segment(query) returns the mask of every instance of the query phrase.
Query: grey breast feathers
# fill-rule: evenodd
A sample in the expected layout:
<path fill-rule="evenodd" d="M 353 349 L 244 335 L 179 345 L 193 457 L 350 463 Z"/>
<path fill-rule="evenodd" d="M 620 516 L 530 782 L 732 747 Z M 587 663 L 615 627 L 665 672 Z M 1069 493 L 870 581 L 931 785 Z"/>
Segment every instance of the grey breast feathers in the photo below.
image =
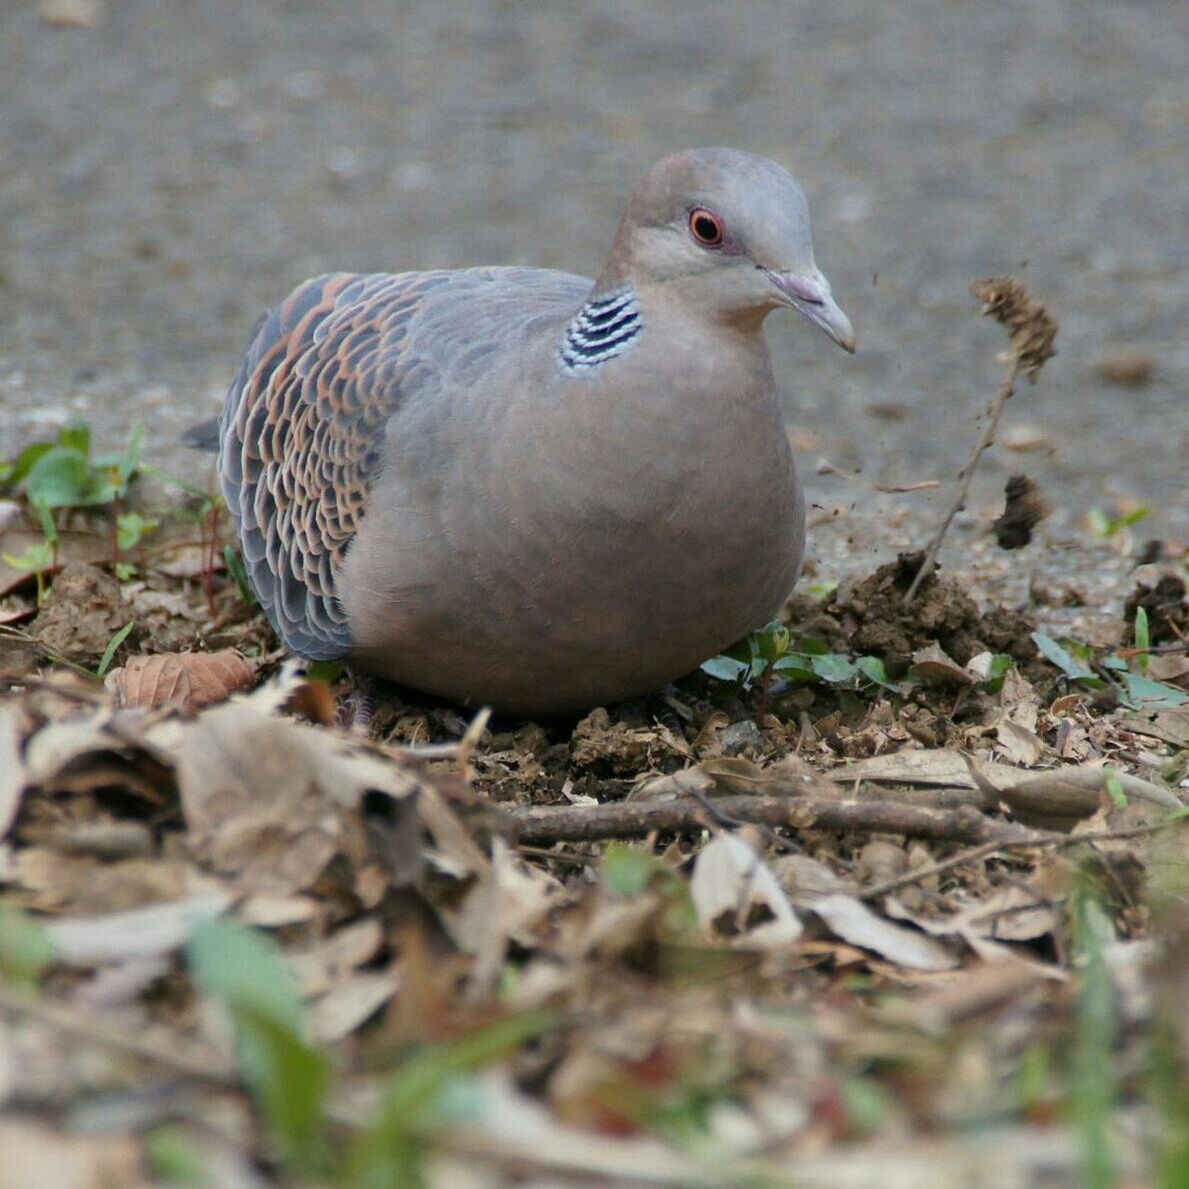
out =
<path fill-rule="evenodd" d="M 305 282 L 259 321 L 228 395 L 221 422 L 219 471 L 222 490 L 241 541 L 249 579 L 269 619 L 288 650 L 314 660 L 344 656 L 351 646 L 350 626 L 334 589 L 337 572 L 363 519 L 393 418 L 407 400 L 433 400 L 449 382 L 476 382 L 512 332 L 546 311 L 576 307 L 590 285 L 585 279 L 541 270 L 503 268 L 388 274 L 329 274 Z"/>

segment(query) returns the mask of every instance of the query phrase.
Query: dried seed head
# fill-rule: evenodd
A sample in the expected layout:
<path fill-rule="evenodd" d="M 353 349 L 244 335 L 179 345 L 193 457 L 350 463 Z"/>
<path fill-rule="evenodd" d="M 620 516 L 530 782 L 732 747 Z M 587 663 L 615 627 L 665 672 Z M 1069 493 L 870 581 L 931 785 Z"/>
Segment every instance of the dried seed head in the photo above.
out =
<path fill-rule="evenodd" d="M 1012 276 L 981 279 L 971 284 L 970 291 L 984 303 L 983 313 L 991 315 L 1007 328 L 1011 339 L 1012 348 L 1021 368 L 1033 382 L 1046 361 L 1056 354 L 1054 343 L 1058 326 L 1042 304 L 1030 298 L 1024 286 Z"/>

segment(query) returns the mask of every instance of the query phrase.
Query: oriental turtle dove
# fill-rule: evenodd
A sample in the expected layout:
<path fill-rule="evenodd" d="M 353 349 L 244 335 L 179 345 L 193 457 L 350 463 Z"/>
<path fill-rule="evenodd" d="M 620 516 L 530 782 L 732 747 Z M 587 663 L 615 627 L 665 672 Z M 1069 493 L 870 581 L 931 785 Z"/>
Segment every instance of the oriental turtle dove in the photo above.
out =
<path fill-rule="evenodd" d="M 253 587 L 286 647 L 306 658 L 343 658 L 358 668 L 455 701 L 520 713 L 559 713 L 643 693 L 689 671 L 769 618 L 781 605 L 798 575 L 804 544 L 803 502 L 778 404 L 762 322 L 777 307 L 796 309 L 848 351 L 854 334 L 814 259 L 805 198 L 789 172 L 766 158 L 722 148 L 683 152 L 662 160 L 635 186 L 599 279 L 522 267 L 320 276 L 304 283 L 260 320 L 229 393 L 220 424 L 220 479 Z"/>

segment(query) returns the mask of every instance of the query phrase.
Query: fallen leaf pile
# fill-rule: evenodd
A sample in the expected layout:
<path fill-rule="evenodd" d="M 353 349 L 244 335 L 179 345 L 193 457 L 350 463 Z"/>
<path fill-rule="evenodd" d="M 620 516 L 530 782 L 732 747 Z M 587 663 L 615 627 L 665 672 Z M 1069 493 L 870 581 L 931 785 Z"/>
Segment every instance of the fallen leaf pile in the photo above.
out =
<path fill-rule="evenodd" d="M 1139 1184 L 1175 1159 L 1178 1123 L 1168 1121 L 1189 1055 L 1189 928 L 1185 917 L 1189 704 L 1130 709 L 1067 681 L 1039 655 L 1022 615 L 980 608 L 956 584 L 929 580 L 909 613 L 901 598 L 920 561 L 910 556 L 843 586 L 811 611 L 825 640 L 861 641 L 906 683 L 892 696 L 818 685 L 750 691 L 692 678 L 649 700 L 550 724 L 503 722 L 356 690 L 343 674 L 324 682 L 278 662 L 267 630 L 233 590 L 168 548 L 164 565 L 121 583 L 79 561 L 39 610 L 29 605 L 0 636 L 8 692 L 0 701 L 0 1180 L 7 1186 L 163 1184 L 189 1161 L 220 1185 L 301 1184 L 797 1186 L 984 1183 L 988 1160 L 1003 1184 L 1085 1184 L 1085 1119 L 1110 1132 L 1112 1168 Z M 1175 645 L 1183 610 L 1170 583 L 1141 595 L 1175 646 L 1150 660 L 1173 690 L 1189 685 Z M 1158 1083 L 1142 1074 L 1156 1044 L 1173 1072 Z M 1018 658 L 989 693 L 991 650 Z"/>

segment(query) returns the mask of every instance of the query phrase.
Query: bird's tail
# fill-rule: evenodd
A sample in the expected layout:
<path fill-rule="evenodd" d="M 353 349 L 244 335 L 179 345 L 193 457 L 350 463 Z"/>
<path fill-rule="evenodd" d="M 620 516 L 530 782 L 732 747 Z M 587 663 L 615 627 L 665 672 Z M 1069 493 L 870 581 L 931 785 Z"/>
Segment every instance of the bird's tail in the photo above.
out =
<path fill-rule="evenodd" d="M 182 443 L 190 447 L 214 453 L 218 451 L 220 440 L 220 420 L 217 416 L 190 426 L 182 435 Z"/>

